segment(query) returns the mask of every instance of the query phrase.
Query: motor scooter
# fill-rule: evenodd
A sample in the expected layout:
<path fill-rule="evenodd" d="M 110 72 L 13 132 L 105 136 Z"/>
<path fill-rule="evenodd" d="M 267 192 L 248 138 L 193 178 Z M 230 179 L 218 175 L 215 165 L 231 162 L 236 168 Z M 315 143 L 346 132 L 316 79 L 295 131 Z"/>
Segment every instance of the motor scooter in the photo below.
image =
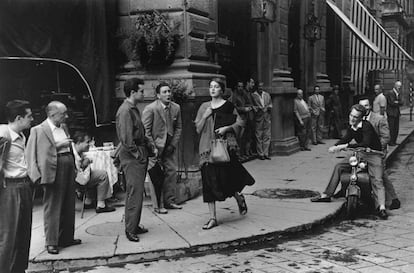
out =
<path fill-rule="evenodd" d="M 349 159 L 350 172 L 345 170 L 341 175 L 340 180 L 342 189 L 340 190 L 343 191 L 346 189 L 345 193 L 346 201 L 346 217 L 350 219 L 355 219 L 357 212 L 360 207 L 362 203 L 369 205 L 375 204 L 372 195 L 372 190 L 369 177 L 368 170 L 368 166 L 367 162 L 363 161 L 360 154 L 361 152 L 374 153 L 382 155 L 384 154 L 382 152 L 367 148 L 346 148 L 347 151 L 352 151 L 352 154 Z"/>

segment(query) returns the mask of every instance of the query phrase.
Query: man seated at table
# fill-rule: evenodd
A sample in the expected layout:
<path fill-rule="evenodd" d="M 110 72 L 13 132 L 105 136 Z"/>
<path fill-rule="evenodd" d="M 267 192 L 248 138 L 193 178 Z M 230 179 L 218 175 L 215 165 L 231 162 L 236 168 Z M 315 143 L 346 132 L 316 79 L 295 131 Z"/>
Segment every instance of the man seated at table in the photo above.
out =
<path fill-rule="evenodd" d="M 77 172 L 75 181 L 81 185 L 85 185 L 89 189 L 95 189 L 96 187 L 97 196 L 96 213 L 102 213 L 115 211 L 115 208 L 107 205 L 105 200 L 110 198 L 112 195 L 111 191 L 111 187 L 109 183 L 109 179 L 106 170 L 92 170 L 90 164 L 91 166 L 92 161 L 83 154 L 89 150 L 89 144 L 92 138 L 86 132 L 76 131 L 73 137 L 74 143 L 73 147 Z M 85 202 L 85 208 L 89 208 L 93 207 L 92 198 L 89 197 L 89 192 L 87 195 Z"/>

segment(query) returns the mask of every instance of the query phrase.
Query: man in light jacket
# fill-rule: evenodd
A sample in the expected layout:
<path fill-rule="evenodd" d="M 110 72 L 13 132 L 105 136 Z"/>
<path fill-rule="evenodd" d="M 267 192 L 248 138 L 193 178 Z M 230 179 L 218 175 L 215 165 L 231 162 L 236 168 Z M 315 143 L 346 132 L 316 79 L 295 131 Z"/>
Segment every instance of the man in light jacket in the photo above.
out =
<path fill-rule="evenodd" d="M 263 83 L 260 83 L 258 89 L 252 94 L 253 102 L 256 107 L 255 119 L 256 123 L 256 128 L 255 132 L 256 136 L 256 147 L 259 159 L 263 160 L 265 159 L 270 160 L 269 153 L 270 142 L 271 134 L 271 111 L 273 107 L 270 95 L 263 90 Z"/>
<path fill-rule="evenodd" d="M 314 94 L 310 96 L 308 101 L 311 114 L 312 134 L 312 141 L 314 145 L 320 144 L 324 144 L 324 142 L 322 142 L 322 136 L 323 118 L 325 111 L 325 103 L 324 98 L 320 93 L 320 88 L 317 84 L 314 88 Z"/>
<path fill-rule="evenodd" d="M 47 119 L 39 125 L 32 128 L 29 137 L 27 147 L 28 172 L 30 177 L 33 182 L 39 182 L 44 188 L 44 224 L 47 253 L 54 254 L 59 254 L 58 246 L 65 247 L 80 244 L 82 240 L 74 239 L 75 211 L 75 166 L 71 140 L 66 126 L 64 123 L 68 117 L 66 105 L 58 101 L 52 101 L 46 106 Z"/>
<path fill-rule="evenodd" d="M 156 149 L 156 157 L 151 158 L 152 164 L 158 158 L 164 169 L 165 175 L 163 186 L 163 200 L 159 200 L 161 205 L 156 212 L 162 213 L 166 213 L 166 209 L 181 209 L 182 207 L 176 204 L 176 190 L 178 161 L 177 157 L 178 151 L 178 144 L 181 136 L 182 128 L 181 111 L 179 105 L 171 101 L 172 96 L 169 84 L 165 82 L 160 82 L 155 89 L 157 98 L 156 100 L 144 108 L 142 118 L 145 129 L 146 136 Z"/>

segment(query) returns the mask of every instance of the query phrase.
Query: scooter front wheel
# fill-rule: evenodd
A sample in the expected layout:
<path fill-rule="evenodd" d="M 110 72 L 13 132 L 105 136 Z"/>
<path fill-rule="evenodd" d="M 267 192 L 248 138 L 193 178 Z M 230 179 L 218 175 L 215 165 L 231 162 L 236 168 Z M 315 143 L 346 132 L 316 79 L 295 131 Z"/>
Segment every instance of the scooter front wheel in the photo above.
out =
<path fill-rule="evenodd" d="M 355 219 L 357 210 L 358 202 L 358 196 L 354 195 L 350 195 L 347 197 L 347 201 L 346 208 L 347 218 L 351 219 Z"/>

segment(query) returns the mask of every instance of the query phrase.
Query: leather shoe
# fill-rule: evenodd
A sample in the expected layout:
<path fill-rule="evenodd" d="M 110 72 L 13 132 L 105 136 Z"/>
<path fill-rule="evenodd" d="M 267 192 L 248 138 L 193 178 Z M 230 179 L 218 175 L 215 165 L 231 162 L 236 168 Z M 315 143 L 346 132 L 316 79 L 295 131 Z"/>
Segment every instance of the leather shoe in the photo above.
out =
<path fill-rule="evenodd" d="M 154 212 L 158 213 L 159 214 L 167 214 L 168 213 L 167 209 L 163 208 L 154 208 Z"/>
<path fill-rule="evenodd" d="M 182 209 L 182 206 L 180 206 L 174 203 L 170 203 L 170 204 L 165 206 L 166 209 Z"/>
<path fill-rule="evenodd" d="M 47 247 L 46 245 L 47 252 L 50 254 L 54 255 L 59 254 L 59 251 L 57 246 L 49 245 Z"/>
<path fill-rule="evenodd" d="M 311 198 L 311 202 L 331 202 L 331 198 L 329 197 L 323 197 L 317 196 L 319 197 L 315 197 Z"/>
<path fill-rule="evenodd" d="M 317 144 L 325 144 L 325 142 L 319 141 L 317 141 Z"/>
<path fill-rule="evenodd" d="M 266 160 L 270 160 L 272 159 L 268 156 L 264 156 L 264 157 Z"/>
<path fill-rule="evenodd" d="M 390 210 L 399 209 L 401 207 L 401 203 L 400 203 L 399 199 L 395 198 L 397 199 L 393 199 L 391 205 L 389 207 Z"/>
<path fill-rule="evenodd" d="M 129 241 L 135 242 L 139 242 L 140 239 L 139 239 L 138 235 L 133 233 L 127 232 L 126 231 L 126 236 Z"/>
<path fill-rule="evenodd" d="M 147 230 L 144 226 L 140 225 L 142 226 L 138 226 L 136 234 L 143 234 L 148 232 L 148 228 Z"/>
<path fill-rule="evenodd" d="M 102 208 L 101 207 L 97 207 L 96 209 L 96 213 L 102 213 L 111 212 L 115 211 L 115 208 L 114 207 L 106 206 Z"/>
<path fill-rule="evenodd" d="M 319 143 L 315 142 L 312 142 L 313 145 L 317 145 Z"/>
<path fill-rule="evenodd" d="M 260 160 L 265 160 L 265 157 L 261 155 L 258 157 Z"/>
<path fill-rule="evenodd" d="M 387 210 L 381 209 L 383 210 L 379 210 L 378 215 L 382 220 L 386 220 L 388 219 L 388 215 L 386 211 Z"/>
<path fill-rule="evenodd" d="M 304 151 L 311 151 L 311 149 L 307 147 L 303 148 Z"/>
<path fill-rule="evenodd" d="M 73 239 L 72 241 L 63 243 L 58 245 L 62 247 L 67 247 L 75 245 L 78 245 L 82 243 L 83 242 L 79 239 Z"/>

